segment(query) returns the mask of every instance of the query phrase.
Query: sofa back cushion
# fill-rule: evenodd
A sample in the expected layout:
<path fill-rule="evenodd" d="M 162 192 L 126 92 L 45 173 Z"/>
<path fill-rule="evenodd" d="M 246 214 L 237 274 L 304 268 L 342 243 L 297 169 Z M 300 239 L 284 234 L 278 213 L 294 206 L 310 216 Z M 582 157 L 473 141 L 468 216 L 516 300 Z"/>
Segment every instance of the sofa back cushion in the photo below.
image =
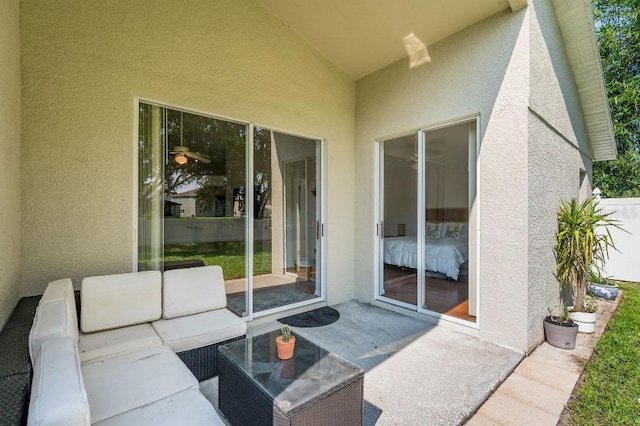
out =
<path fill-rule="evenodd" d="M 206 266 L 171 270 L 163 272 L 163 318 L 169 319 L 227 307 L 227 303 L 222 268 L 218 266 Z"/>
<path fill-rule="evenodd" d="M 160 318 L 162 313 L 161 299 L 162 289 L 162 276 L 160 271 L 145 271 L 130 273 L 89 277 L 83 279 L 81 286 L 81 330 L 86 333 L 126 326 L 141 323 L 154 321 Z"/>
<path fill-rule="evenodd" d="M 43 343 L 40 350 L 35 359 L 27 425 L 91 425 L 89 404 L 82 376 L 77 346 L 77 339 L 69 337 L 48 340 Z"/>
<path fill-rule="evenodd" d="M 75 307 L 75 302 L 71 303 L 65 299 L 49 299 L 46 301 L 40 302 L 36 310 L 33 323 L 29 335 L 29 348 L 32 364 L 34 363 L 40 351 L 41 345 L 47 340 L 67 337 L 71 337 L 77 342 L 79 335 L 77 323 L 77 315 Z"/>

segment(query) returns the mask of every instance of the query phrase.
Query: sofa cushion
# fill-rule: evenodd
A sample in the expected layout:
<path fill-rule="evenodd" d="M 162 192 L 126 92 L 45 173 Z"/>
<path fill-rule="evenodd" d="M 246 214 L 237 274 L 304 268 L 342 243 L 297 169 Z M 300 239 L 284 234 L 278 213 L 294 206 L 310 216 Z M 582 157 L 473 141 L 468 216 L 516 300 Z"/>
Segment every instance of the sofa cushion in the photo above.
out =
<path fill-rule="evenodd" d="M 70 278 L 66 278 L 50 282 L 47 286 L 40 300 L 40 303 L 44 303 L 49 301 L 62 299 L 74 302 L 75 304 L 75 297 L 72 282 Z"/>
<path fill-rule="evenodd" d="M 47 340 L 64 337 L 71 337 L 77 342 L 78 338 L 77 319 L 75 304 L 71 304 L 66 300 L 62 299 L 58 299 L 38 304 L 29 336 L 29 350 L 32 363 L 34 363 L 37 357 L 43 342 Z"/>
<path fill-rule="evenodd" d="M 177 352 L 198 348 L 238 337 L 246 334 L 246 322 L 232 313 L 227 309 L 219 309 L 183 317 L 165 320 L 159 320 L 151 323 L 165 345 Z"/>
<path fill-rule="evenodd" d="M 204 425 L 221 426 L 226 425 L 220 418 L 211 404 L 198 389 L 189 389 L 156 402 L 107 419 L 96 424 L 102 426 L 119 426 L 142 425 L 166 426 L 183 425 Z"/>
<path fill-rule="evenodd" d="M 163 275 L 163 318 L 168 319 L 194 314 L 226 307 L 227 302 L 222 268 L 218 266 L 197 267 L 165 271 Z"/>
<path fill-rule="evenodd" d="M 81 368 L 87 394 L 91 410 L 91 419 L 95 423 L 160 400 L 191 388 L 198 389 L 198 381 L 175 353 L 165 346 L 144 349 L 109 358 L 104 358 L 83 364 Z"/>
<path fill-rule="evenodd" d="M 44 341 L 34 362 L 34 368 L 28 417 L 28 425 L 89 425 L 91 421 L 89 404 L 83 381 L 79 359 L 76 339 L 69 337 Z"/>
<path fill-rule="evenodd" d="M 161 303 L 161 288 L 162 282 L 161 271 L 145 271 L 130 273 L 83 278 L 81 286 L 81 329 L 85 333 L 115 328 L 157 320 L 161 317 L 162 310 Z"/>
<path fill-rule="evenodd" d="M 145 323 L 116 329 L 93 333 L 85 334 L 80 334 L 78 343 L 80 359 L 83 364 L 100 358 L 108 357 L 122 354 L 145 348 L 163 345 L 161 339 L 149 323 Z"/>

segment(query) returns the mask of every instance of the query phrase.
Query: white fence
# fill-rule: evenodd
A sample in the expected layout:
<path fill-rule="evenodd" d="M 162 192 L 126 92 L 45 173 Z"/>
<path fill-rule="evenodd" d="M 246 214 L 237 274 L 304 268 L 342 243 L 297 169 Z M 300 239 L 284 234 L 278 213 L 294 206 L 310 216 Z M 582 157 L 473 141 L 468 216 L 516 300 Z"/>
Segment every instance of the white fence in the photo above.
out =
<path fill-rule="evenodd" d="M 613 212 L 611 217 L 618 220 L 625 232 L 618 229 L 611 229 L 612 237 L 617 250 L 609 250 L 609 259 L 604 267 L 603 276 L 625 281 L 640 282 L 640 198 L 619 198 L 617 199 L 600 199 L 600 205 L 605 212 Z"/>
<path fill-rule="evenodd" d="M 165 244 L 178 244 L 194 242 L 235 241 L 243 241 L 245 238 L 245 224 L 247 219 L 241 218 L 219 218 L 201 219 L 179 218 L 165 218 L 164 223 L 164 240 Z M 254 241 L 267 241 L 272 239 L 271 219 L 254 220 Z"/>

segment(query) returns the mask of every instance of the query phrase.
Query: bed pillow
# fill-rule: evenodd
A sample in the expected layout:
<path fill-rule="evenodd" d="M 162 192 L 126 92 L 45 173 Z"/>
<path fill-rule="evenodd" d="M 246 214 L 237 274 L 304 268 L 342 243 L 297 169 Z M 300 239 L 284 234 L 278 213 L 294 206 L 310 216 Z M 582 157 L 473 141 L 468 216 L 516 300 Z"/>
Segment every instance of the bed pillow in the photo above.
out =
<path fill-rule="evenodd" d="M 462 232 L 465 224 L 464 223 L 456 222 L 447 222 L 446 226 L 447 224 L 446 238 L 459 239 L 461 238 Z"/>
<path fill-rule="evenodd" d="M 427 228 L 427 238 L 441 238 L 442 232 L 442 223 L 432 222 L 426 222 Z"/>

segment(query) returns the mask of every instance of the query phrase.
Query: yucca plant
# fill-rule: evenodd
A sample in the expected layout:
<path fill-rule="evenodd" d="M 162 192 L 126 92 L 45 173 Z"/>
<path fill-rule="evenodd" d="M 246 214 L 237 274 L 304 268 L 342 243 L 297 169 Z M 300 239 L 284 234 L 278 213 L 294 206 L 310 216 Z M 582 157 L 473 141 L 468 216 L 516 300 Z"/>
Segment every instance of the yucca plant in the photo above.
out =
<path fill-rule="evenodd" d="M 574 198 L 569 201 L 563 201 L 559 209 L 557 218 L 558 222 L 557 240 L 554 249 L 554 253 L 556 261 L 556 276 L 564 296 L 567 289 L 572 289 L 574 298 L 574 311 L 585 312 L 585 300 L 588 274 L 591 270 L 600 273 L 600 269 L 608 257 L 608 248 L 615 248 L 609 228 L 611 226 L 620 228 L 618 221 L 610 217 L 612 213 L 606 213 L 598 207 L 598 202 L 592 196 L 579 204 Z M 567 315 L 567 302 L 563 300 L 563 315 Z"/>

